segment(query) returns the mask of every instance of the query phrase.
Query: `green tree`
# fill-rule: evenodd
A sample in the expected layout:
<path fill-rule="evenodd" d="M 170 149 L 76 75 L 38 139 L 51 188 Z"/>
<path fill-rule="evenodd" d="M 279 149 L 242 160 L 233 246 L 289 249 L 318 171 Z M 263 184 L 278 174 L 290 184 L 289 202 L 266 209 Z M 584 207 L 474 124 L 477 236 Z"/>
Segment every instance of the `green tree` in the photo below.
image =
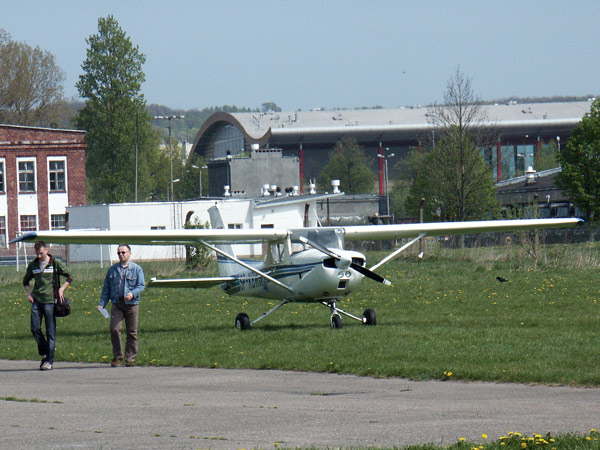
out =
<path fill-rule="evenodd" d="M 442 104 L 434 106 L 429 112 L 430 123 L 435 127 L 436 142 L 432 140 L 429 144 L 429 149 L 418 171 L 408 199 L 407 208 L 416 215 L 420 199 L 425 198 L 425 215 L 429 220 L 439 215 L 445 219 L 462 221 L 482 218 L 492 210 L 496 204 L 494 182 L 491 169 L 485 162 L 479 150 L 496 141 L 495 133 L 489 130 L 489 123 L 486 123 L 486 130 L 481 126 L 484 122 L 488 122 L 479 99 L 472 90 L 471 81 L 458 68 L 449 80 Z"/>
<path fill-rule="evenodd" d="M 56 63 L 54 55 L 37 47 L 33 48 L 25 43 L 13 41 L 5 30 L 0 29 L 0 122 L 5 123 L 22 125 L 54 127 L 63 122 L 63 118 L 68 116 L 68 106 L 63 97 L 63 89 L 64 73 Z"/>
<path fill-rule="evenodd" d="M 559 167 L 558 152 L 558 146 L 556 140 L 551 140 L 547 145 L 541 146 L 540 151 L 540 155 L 535 159 L 536 167 L 535 167 L 538 172 Z"/>
<path fill-rule="evenodd" d="M 201 193 L 204 196 L 208 196 L 208 174 L 207 169 L 203 169 L 206 165 L 206 160 L 197 154 L 191 154 L 181 167 L 181 182 L 177 184 L 175 191 L 177 196 L 182 199 L 192 199 L 199 198 Z M 202 185 L 202 189 L 200 189 L 200 182 Z"/>
<path fill-rule="evenodd" d="M 197 272 L 203 272 L 209 264 L 211 260 L 211 255 L 212 251 L 204 245 L 198 244 L 196 245 L 186 245 L 186 266 L 188 270 L 193 270 Z M 208 223 L 204 224 L 201 224 L 197 217 L 193 221 L 187 220 L 183 227 L 186 229 L 206 229 L 210 228 Z"/>
<path fill-rule="evenodd" d="M 395 217 L 406 217 L 410 215 L 410 211 L 406 208 L 408 195 L 423 161 L 424 155 L 416 149 L 412 149 L 403 157 L 397 159 L 395 164 L 390 172 L 390 176 L 393 180 L 390 197 L 391 201 L 391 210 Z"/>
<path fill-rule="evenodd" d="M 135 197 L 136 173 L 136 143 L 138 150 L 138 198 L 147 199 L 156 189 L 157 173 L 160 169 L 155 165 L 164 163 L 157 149 L 158 136 L 151 126 L 151 116 L 144 110 L 146 102 L 140 91 L 145 78 L 142 68 L 146 56 L 134 45 L 112 16 L 98 19 L 98 33 L 85 40 L 89 46 L 86 60 L 82 63 L 83 73 L 76 85 L 80 95 L 87 101 L 75 119 L 76 126 L 86 130 L 87 151 L 86 161 L 89 202 L 114 202 L 133 201 Z"/>
<path fill-rule="evenodd" d="M 491 168 L 487 165 L 478 149 L 468 136 L 463 133 L 457 127 L 452 129 L 436 145 L 434 149 L 426 154 L 418 171 L 407 200 L 407 208 L 414 216 L 418 215 L 419 200 L 425 198 L 424 209 L 424 216 L 428 221 L 439 217 L 444 220 L 459 221 L 481 219 L 494 210 L 497 205 Z"/>
<path fill-rule="evenodd" d="M 261 106 L 261 111 L 264 112 L 280 112 L 283 110 L 274 102 L 263 102 Z"/>
<path fill-rule="evenodd" d="M 320 190 L 325 191 L 331 191 L 331 180 L 339 178 L 341 185 L 339 189 L 347 194 L 370 193 L 373 191 L 375 177 L 373 172 L 370 167 L 371 165 L 363 150 L 354 139 L 338 141 L 331 152 L 329 160 L 322 170 L 317 180 Z"/>
<path fill-rule="evenodd" d="M 590 112 L 586 113 L 579 124 L 571 132 L 567 145 L 559 152 L 559 159 L 562 170 L 556 180 L 557 185 L 566 193 L 573 202 L 585 212 L 589 222 L 594 222 L 600 207 L 600 98 L 592 103 Z"/>

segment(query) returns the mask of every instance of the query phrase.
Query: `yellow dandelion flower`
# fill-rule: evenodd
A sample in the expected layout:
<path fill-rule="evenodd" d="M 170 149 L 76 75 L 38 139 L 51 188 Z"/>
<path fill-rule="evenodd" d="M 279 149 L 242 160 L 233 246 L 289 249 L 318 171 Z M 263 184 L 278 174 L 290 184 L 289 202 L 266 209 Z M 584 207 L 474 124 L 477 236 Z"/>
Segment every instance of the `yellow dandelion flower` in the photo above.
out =
<path fill-rule="evenodd" d="M 488 435 L 484 433 L 481 435 L 483 439 L 487 439 L 488 437 Z"/>

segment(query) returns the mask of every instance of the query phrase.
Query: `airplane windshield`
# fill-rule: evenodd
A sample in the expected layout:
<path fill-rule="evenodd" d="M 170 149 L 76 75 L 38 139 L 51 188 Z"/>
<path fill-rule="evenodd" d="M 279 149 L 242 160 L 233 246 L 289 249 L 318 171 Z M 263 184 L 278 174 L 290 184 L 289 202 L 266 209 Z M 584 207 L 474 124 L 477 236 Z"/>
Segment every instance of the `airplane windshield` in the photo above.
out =
<path fill-rule="evenodd" d="M 311 247 L 301 243 L 298 239 L 300 236 L 331 249 L 343 249 L 343 230 L 340 228 L 308 228 L 306 229 L 298 229 L 292 230 L 291 240 L 293 245 L 293 253 L 298 252 Z"/>

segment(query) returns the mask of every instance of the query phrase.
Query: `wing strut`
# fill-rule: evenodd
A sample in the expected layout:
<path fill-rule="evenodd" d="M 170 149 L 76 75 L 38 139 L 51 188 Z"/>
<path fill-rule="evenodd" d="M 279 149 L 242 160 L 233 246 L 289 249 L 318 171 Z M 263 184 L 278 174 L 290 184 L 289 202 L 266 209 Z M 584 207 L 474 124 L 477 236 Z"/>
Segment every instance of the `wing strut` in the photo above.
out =
<path fill-rule="evenodd" d="M 421 233 L 419 236 L 413 239 L 398 249 L 393 252 L 378 263 L 370 268 L 371 271 L 373 271 L 393 258 L 410 246 L 420 239 L 426 235 L 426 233 Z"/>
<path fill-rule="evenodd" d="M 200 243 L 205 246 L 228 259 L 229 259 L 239 264 L 249 270 L 268 280 L 281 287 L 287 290 L 291 293 L 294 293 L 293 289 L 270 276 L 259 270 L 247 264 L 235 257 L 202 240 L 199 240 Z"/>

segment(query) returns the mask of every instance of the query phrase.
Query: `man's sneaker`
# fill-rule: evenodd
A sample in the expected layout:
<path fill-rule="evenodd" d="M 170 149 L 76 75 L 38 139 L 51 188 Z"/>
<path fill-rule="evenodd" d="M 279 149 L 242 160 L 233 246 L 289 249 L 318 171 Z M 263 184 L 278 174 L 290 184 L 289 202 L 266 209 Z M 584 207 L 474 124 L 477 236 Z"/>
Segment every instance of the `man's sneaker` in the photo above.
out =
<path fill-rule="evenodd" d="M 40 370 L 52 370 L 52 364 L 48 363 L 49 362 L 45 362 L 41 365 Z"/>
<path fill-rule="evenodd" d="M 42 359 L 40 363 L 40 369 L 41 371 L 43 364 L 44 366 L 46 355 L 44 355 L 43 354 Z"/>
<path fill-rule="evenodd" d="M 127 360 L 126 362 L 126 366 L 129 367 L 133 367 L 135 364 L 135 360 Z"/>
<path fill-rule="evenodd" d="M 119 367 L 121 365 L 122 359 L 123 358 L 114 358 L 111 363 L 111 367 Z"/>

